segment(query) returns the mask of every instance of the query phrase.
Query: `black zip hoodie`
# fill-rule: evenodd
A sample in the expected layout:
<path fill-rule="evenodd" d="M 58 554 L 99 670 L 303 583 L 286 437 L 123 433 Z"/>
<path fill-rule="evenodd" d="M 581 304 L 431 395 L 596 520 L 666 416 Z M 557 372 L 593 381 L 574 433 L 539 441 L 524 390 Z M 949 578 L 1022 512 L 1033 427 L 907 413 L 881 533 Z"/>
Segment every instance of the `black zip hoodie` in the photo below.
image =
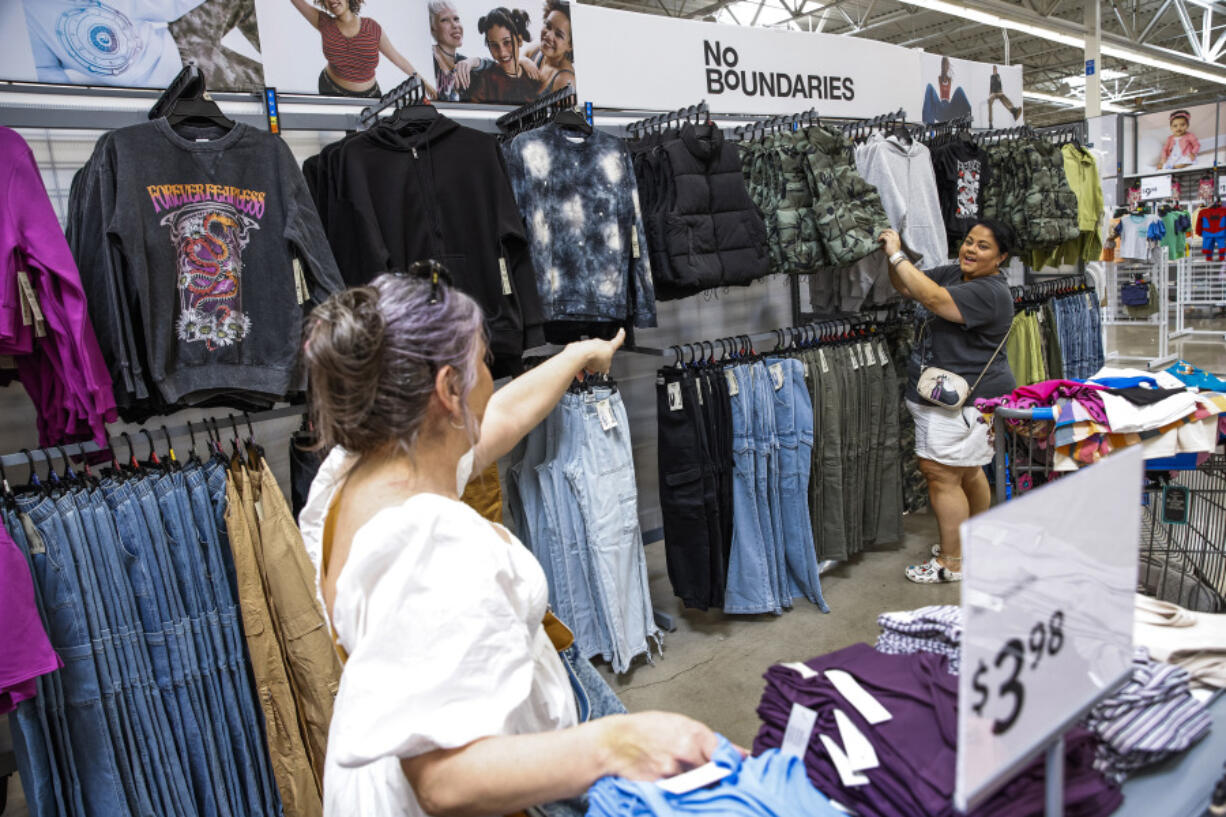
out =
<path fill-rule="evenodd" d="M 521 372 L 523 350 L 543 342 L 541 309 L 523 220 L 514 198 L 502 155 L 494 137 L 435 114 L 427 123 L 416 122 L 401 131 L 386 123 L 346 140 L 322 154 L 317 165 L 317 199 L 322 197 L 327 233 L 343 277 L 349 285 L 363 284 L 383 271 L 407 268 L 412 262 L 434 258 L 448 267 L 456 287 L 473 297 L 485 312 L 495 377 Z"/>

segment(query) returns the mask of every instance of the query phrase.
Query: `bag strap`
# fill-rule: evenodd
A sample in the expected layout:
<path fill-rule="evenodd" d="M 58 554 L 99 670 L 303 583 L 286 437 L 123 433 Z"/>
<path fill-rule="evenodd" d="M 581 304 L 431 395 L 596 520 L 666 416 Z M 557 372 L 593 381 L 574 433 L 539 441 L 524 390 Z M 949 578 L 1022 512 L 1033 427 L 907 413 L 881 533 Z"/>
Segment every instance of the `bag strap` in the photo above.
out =
<path fill-rule="evenodd" d="M 1009 329 L 1004 337 L 985 366 L 968 391 L 968 399 L 974 392 L 976 388 L 1004 346 L 1011 334 L 1013 326 L 1013 320 L 1011 319 Z"/>

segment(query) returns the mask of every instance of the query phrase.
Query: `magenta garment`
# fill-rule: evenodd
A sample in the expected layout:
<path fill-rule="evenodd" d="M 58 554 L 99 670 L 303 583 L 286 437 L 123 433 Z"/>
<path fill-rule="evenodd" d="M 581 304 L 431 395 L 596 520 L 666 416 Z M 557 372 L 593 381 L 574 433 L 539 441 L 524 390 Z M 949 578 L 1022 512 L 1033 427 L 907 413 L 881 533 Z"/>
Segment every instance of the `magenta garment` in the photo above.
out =
<path fill-rule="evenodd" d="M 117 418 L 109 373 L 90 322 L 80 276 L 45 189 L 34 156 L 20 135 L 0 126 L 0 281 L 0 354 L 16 359 L 19 376 L 39 411 L 40 444 L 49 445 L 90 434 L 100 445 L 105 443 L 105 422 L 114 422 Z M 33 326 L 24 324 L 18 282 L 18 271 L 27 271 L 45 319 L 46 336 L 36 339 Z"/>
<path fill-rule="evenodd" d="M 1045 406 L 1053 406 L 1060 397 L 1073 399 L 1083 406 L 1093 419 L 1104 424 L 1107 423 L 1106 412 L 1098 393 L 1106 388 L 1097 384 L 1066 380 L 1049 380 L 1031 385 L 1019 387 L 1009 393 L 996 398 L 975 400 L 974 406 L 982 413 L 987 414 L 1002 406 L 1010 408 L 1023 409 Z"/>
<path fill-rule="evenodd" d="M 4 527 L 0 525 L 0 637 L 4 640 L 0 652 L 0 714 L 12 711 L 20 701 L 33 697 L 36 693 L 35 679 L 39 676 L 56 670 L 64 666 L 50 644 L 35 602 L 33 583 L 26 559 Z"/>
<path fill-rule="evenodd" d="M 767 684 L 758 711 L 763 724 L 753 746 L 754 754 L 781 746 L 792 704 L 797 702 L 819 713 L 813 735 L 824 733 L 836 739 L 839 732 L 832 712 L 836 707 L 844 712 L 873 746 L 881 765 L 861 773 L 871 781 L 866 786 L 844 787 L 820 739 L 812 738 L 804 759 L 810 781 L 823 793 L 856 811 L 862 817 L 955 817 L 952 803 L 956 758 L 958 676 L 948 673 L 946 657 L 930 654 L 886 655 L 865 644 L 858 644 L 803 663 L 820 673 L 807 680 L 794 670 L 776 664 L 765 673 Z M 1111 814 L 1124 800 L 1118 789 L 1092 767 L 1097 739 L 1085 729 L 1077 728 L 1066 734 L 1065 811 L 1071 817 Z M 970 813 L 970 817 L 1042 817 L 1044 790 L 1043 758 L 1038 759 L 981 806 Z M 822 672 L 835 668 L 847 671 L 894 716 L 891 720 L 872 726 L 837 692 Z"/>

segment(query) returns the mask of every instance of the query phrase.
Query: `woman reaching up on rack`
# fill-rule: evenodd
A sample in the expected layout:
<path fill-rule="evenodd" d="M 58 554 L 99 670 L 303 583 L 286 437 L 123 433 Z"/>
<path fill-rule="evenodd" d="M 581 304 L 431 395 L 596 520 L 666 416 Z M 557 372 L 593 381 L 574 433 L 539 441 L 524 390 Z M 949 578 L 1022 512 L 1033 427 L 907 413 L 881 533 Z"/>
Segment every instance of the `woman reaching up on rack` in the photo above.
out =
<path fill-rule="evenodd" d="M 446 271 L 435 262 L 422 262 L 405 274 L 384 273 L 370 284 L 336 293 L 311 314 L 305 343 L 314 425 L 330 454 L 320 470 L 301 518 L 305 544 L 318 566 L 322 596 L 340 653 L 347 655 L 331 721 L 323 784 L 325 817 L 509 814 L 536 805 L 568 800 L 570 808 L 549 813 L 584 813 L 575 799 L 603 775 L 651 781 L 707 762 L 718 743 L 713 731 L 679 714 L 625 712 L 611 691 L 567 643 L 565 631 L 547 611 L 546 575 L 532 554 L 504 528 L 481 517 L 458 498 L 470 476 L 505 454 L 549 414 L 578 374 L 607 371 L 624 337 L 577 342 L 494 393 L 481 309 L 470 297 L 449 285 Z M 583 687 L 585 707 L 578 708 L 572 683 Z"/>
<path fill-rule="evenodd" d="M 526 54 L 540 70 L 540 95 L 545 95 L 568 85 L 575 86 L 574 54 L 569 0 L 546 0 L 543 11 L 543 21 L 539 44 L 528 48 Z"/>
<path fill-rule="evenodd" d="M 320 32 L 326 65 L 321 71 L 318 82 L 318 91 L 320 95 L 378 98 L 383 94 L 374 76 L 381 54 L 385 56 L 409 77 L 419 74 L 408 60 L 397 51 L 380 25 L 373 18 L 358 16 L 364 0 L 316 0 L 314 5 L 306 0 L 291 0 L 296 9 Z M 434 97 L 434 87 L 425 82 L 427 96 Z"/>
<path fill-rule="evenodd" d="M 915 422 L 917 459 L 929 489 L 930 502 L 938 522 L 941 543 L 932 547 L 932 558 L 906 569 L 907 578 L 920 584 L 960 581 L 962 551 L 958 526 L 969 517 L 989 509 L 992 492 L 982 468 L 994 458 L 988 427 L 971 404 L 974 399 L 998 397 L 1016 387 L 1004 348 L 1014 314 L 1012 297 L 1001 269 L 1016 246 L 1010 227 L 982 218 L 968 233 L 959 249 L 958 263 L 921 272 L 904 255 L 898 233 L 888 229 L 879 236 L 889 258 L 891 282 L 900 294 L 920 304 L 916 340 L 908 365 L 906 404 Z"/>

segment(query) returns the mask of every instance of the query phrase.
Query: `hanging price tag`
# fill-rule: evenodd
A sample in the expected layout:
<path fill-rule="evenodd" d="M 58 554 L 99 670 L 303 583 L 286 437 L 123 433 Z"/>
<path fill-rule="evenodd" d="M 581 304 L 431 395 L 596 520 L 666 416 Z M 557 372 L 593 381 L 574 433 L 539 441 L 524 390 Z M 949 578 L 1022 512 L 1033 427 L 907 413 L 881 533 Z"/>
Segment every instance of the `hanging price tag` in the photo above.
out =
<path fill-rule="evenodd" d="M 879 340 L 877 350 L 878 357 L 883 368 L 890 365 L 890 360 L 888 350 L 884 340 Z"/>
<path fill-rule="evenodd" d="M 770 366 L 769 369 L 773 384 L 776 391 L 780 390 L 783 386 L 785 381 L 785 377 L 782 363 L 775 363 Z"/>
<path fill-rule="evenodd" d="M 798 703 L 793 703 L 791 711 L 780 750 L 781 754 L 804 758 L 809 744 L 809 740 L 816 722 L 817 712 Z"/>
<path fill-rule="evenodd" d="M 633 227 L 630 232 L 631 236 L 632 252 L 632 258 L 637 260 L 640 256 L 640 247 L 637 227 Z"/>
<path fill-rule="evenodd" d="M 617 426 L 617 422 L 609 400 L 605 399 L 596 403 L 596 409 L 603 432 L 611 430 Z"/>
<path fill-rule="evenodd" d="M 818 356 L 822 374 L 829 374 L 829 368 L 823 348 L 818 348 Z"/>
<path fill-rule="evenodd" d="M 739 387 L 736 375 L 734 369 L 725 369 L 725 375 L 730 396 L 735 396 L 739 394 Z"/>
<path fill-rule="evenodd" d="M 668 384 L 667 389 L 668 399 L 670 411 L 677 411 L 683 408 L 681 384 L 680 382 L 675 381 Z"/>
<path fill-rule="evenodd" d="M 29 325 L 33 324 L 36 337 L 45 337 L 46 333 L 44 316 L 41 310 L 37 294 L 26 271 L 18 271 L 17 276 L 21 305 L 23 325 Z"/>
<path fill-rule="evenodd" d="M 1085 711 L 1131 677 L 1133 611 L 1140 525 L 1141 450 L 1132 446 L 1045 489 L 997 506 L 963 523 L 962 652 L 958 702 L 958 749 L 954 804 L 959 811 L 970 811 L 993 793 Z M 1088 507 L 1111 507 L 1111 514 L 1085 515 Z"/>
<path fill-rule="evenodd" d="M 300 306 L 309 300 L 309 290 L 302 267 L 301 261 L 295 257 L 292 261 L 297 301 Z"/>
<path fill-rule="evenodd" d="M 499 256 L 499 263 L 500 275 L 503 295 L 511 295 L 513 292 L 511 282 L 508 271 L 507 263 L 505 257 Z"/>

